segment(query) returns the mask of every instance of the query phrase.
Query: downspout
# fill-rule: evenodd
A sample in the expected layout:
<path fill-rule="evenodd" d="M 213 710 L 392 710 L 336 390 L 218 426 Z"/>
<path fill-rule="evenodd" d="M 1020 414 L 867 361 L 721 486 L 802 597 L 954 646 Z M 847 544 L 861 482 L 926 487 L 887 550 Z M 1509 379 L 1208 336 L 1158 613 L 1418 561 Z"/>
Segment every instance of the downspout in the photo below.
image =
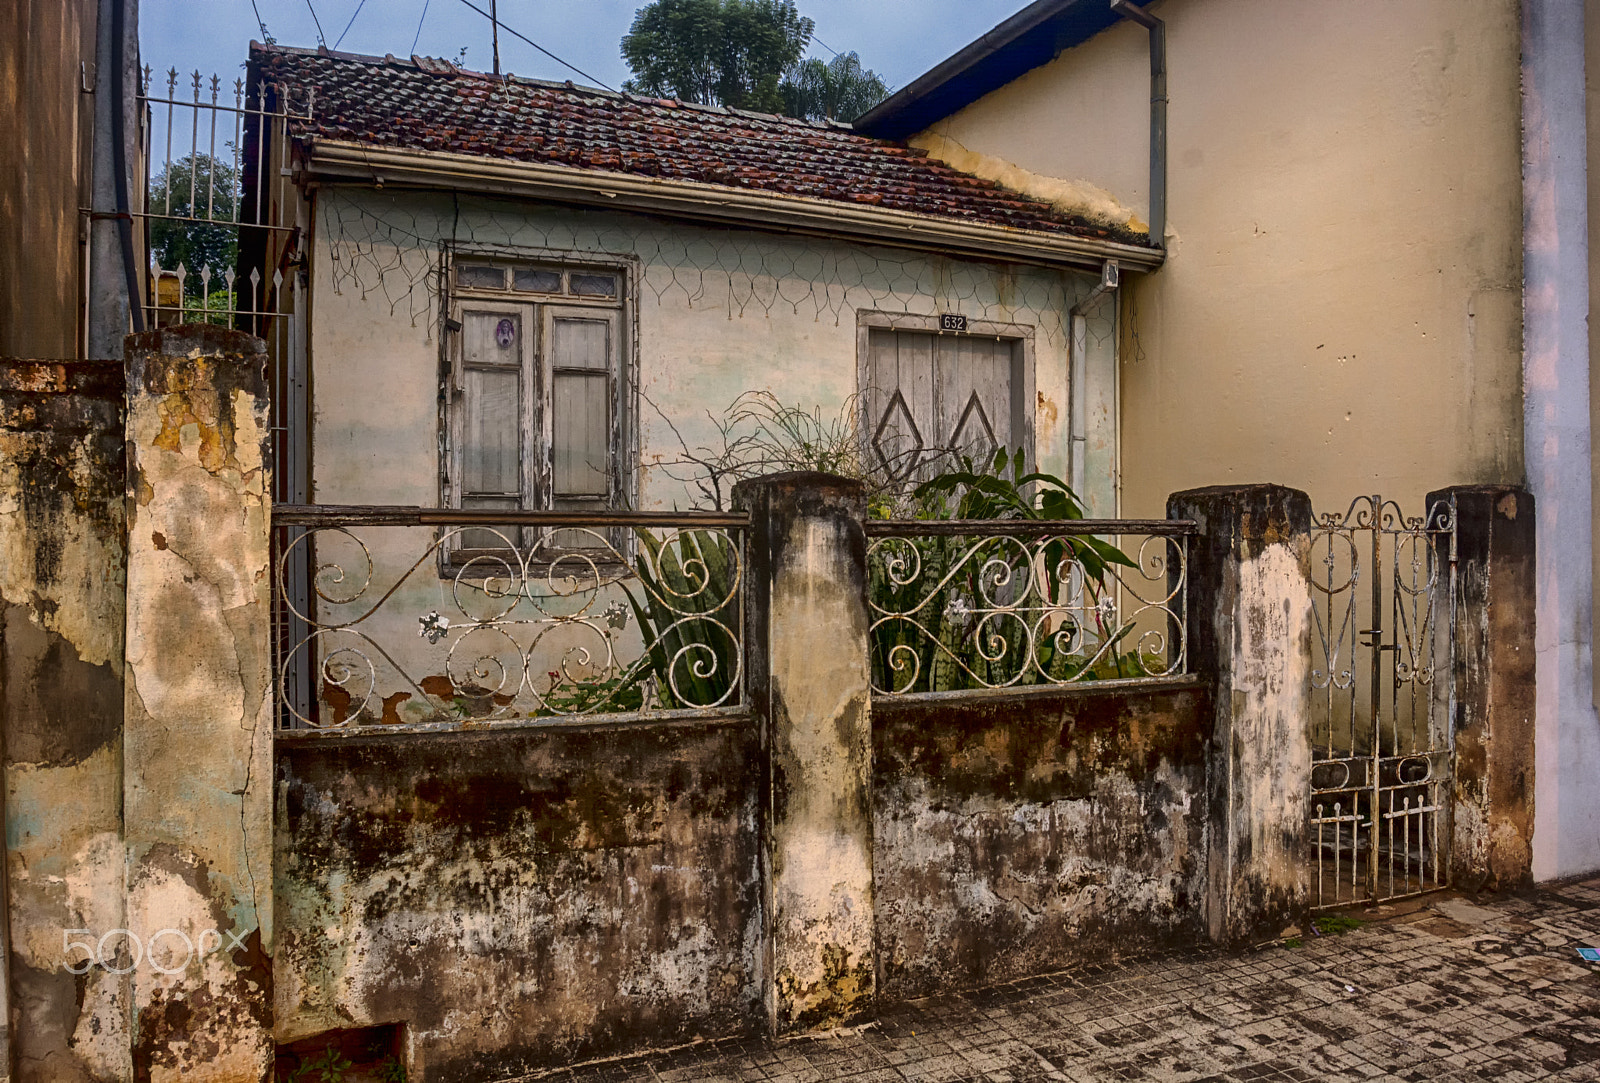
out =
<path fill-rule="evenodd" d="M 1114 260 L 1103 263 L 1100 283 L 1069 310 L 1070 341 L 1069 426 L 1069 446 L 1072 489 L 1081 502 L 1085 500 L 1087 427 L 1087 316 L 1103 297 L 1117 289 L 1120 283 L 1120 268 Z M 1120 428 L 1118 416 L 1112 423 Z M 1120 462 L 1114 468 L 1120 474 Z"/>
<path fill-rule="evenodd" d="M 1149 165 L 1149 191 L 1150 239 L 1153 244 L 1164 247 L 1167 195 L 1167 72 L 1164 22 L 1128 0 L 1111 0 L 1111 10 L 1146 28 L 1149 33 L 1149 49 L 1151 73 L 1151 102 Z"/>
<path fill-rule="evenodd" d="M 113 74 L 120 92 L 111 103 L 111 133 L 115 181 L 116 215 L 132 328 L 136 333 L 145 331 L 143 299 L 139 283 L 139 268 L 133 237 L 132 205 L 127 147 L 127 127 L 130 98 L 128 84 L 134 66 L 128 63 L 128 37 L 127 8 L 130 0 L 112 0 L 112 44 L 115 63 Z"/>

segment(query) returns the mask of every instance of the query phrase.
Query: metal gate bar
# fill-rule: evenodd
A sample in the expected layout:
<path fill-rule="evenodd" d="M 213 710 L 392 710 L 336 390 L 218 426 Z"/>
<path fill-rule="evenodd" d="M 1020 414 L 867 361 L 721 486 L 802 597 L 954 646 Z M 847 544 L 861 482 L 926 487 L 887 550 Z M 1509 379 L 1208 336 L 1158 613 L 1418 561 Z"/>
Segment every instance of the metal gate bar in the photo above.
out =
<path fill-rule="evenodd" d="M 1375 495 L 1357 498 L 1343 515 L 1327 514 L 1314 518 L 1311 551 L 1316 662 L 1311 676 L 1313 755 L 1310 795 L 1312 909 L 1371 905 L 1447 887 L 1452 756 L 1449 717 L 1456 539 L 1454 507 L 1438 502 L 1419 518 L 1407 517 L 1396 503 Z"/>

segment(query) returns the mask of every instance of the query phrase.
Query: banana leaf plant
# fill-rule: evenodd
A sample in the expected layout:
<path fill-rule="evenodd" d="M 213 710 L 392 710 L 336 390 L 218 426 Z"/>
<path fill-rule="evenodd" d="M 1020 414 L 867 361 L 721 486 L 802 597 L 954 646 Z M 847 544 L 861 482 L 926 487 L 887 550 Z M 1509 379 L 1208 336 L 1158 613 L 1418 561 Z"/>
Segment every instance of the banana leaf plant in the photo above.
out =
<path fill-rule="evenodd" d="M 734 538 L 709 531 L 679 531 L 660 536 L 642 527 L 635 532 L 641 547 L 634 566 L 639 582 L 623 585 L 644 640 L 645 656 L 633 671 L 639 679 L 654 677 L 659 705 L 665 708 L 705 708 L 737 705 L 735 686 L 741 671 L 740 558 Z"/>
<path fill-rule="evenodd" d="M 869 573 L 869 597 L 873 603 L 872 661 L 874 686 L 898 692 L 955 690 L 986 686 L 1034 684 L 1083 676 L 1124 676 L 1126 667 L 1115 646 L 1130 629 L 1107 627 L 1101 607 L 1113 566 L 1137 567 L 1136 563 L 1110 542 L 1084 535 L 1051 538 L 1036 555 L 1018 538 L 981 538 L 978 534 L 962 537 L 930 536 L 900 538 L 882 545 Z M 1060 521 L 1084 518 L 1081 503 L 1068 484 L 1053 474 L 1027 470 L 1021 448 L 1012 455 L 1000 448 L 991 461 L 975 469 L 971 460 L 918 486 L 913 495 L 921 518 Z M 1072 613 L 1051 613 L 1070 593 L 1081 600 Z M 1066 569 L 1082 581 L 1064 584 L 1061 573 Z M 1094 627 L 1078 627 L 1087 618 Z"/>

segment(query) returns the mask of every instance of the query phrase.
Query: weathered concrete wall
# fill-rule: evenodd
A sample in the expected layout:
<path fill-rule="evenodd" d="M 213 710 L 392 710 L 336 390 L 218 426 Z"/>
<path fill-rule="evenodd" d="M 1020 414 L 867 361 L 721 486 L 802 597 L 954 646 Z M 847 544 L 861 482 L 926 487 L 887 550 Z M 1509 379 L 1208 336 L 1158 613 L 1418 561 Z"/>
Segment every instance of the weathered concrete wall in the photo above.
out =
<path fill-rule="evenodd" d="M 1536 604 L 1535 513 L 1533 495 L 1516 487 L 1455 487 L 1429 494 L 1429 507 L 1443 500 L 1454 507 L 1456 516 L 1455 628 L 1453 704 L 1454 794 L 1450 882 L 1463 889 L 1513 890 L 1531 883 L 1535 805 Z M 1441 575 L 1449 566 L 1449 553 L 1439 552 Z M 1448 549 L 1450 537 L 1439 537 L 1440 550 Z"/>
<path fill-rule="evenodd" d="M 0 360 L 0 738 L 4 749 L 5 884 L 9 894 L 0 939 L 9 931 L 9 989 L 0 987 L 0 1051 L 9 1028 L 18 1080 L 47 1082 L 128 1078 L 128 979 L 111 972 L 126 965 L 116 954 L 129 946 L 114 930 L 123 929 L 122 742 L 125 554 L 123 494 L 123 376 L 120 364 Z M 62 949 L 65 930 L 93 950 Z M 105 966 L 89 962 L 105 935 Z"/>
<path fill-rule="evenodd" d="M 624 257 L 637 260 L 635 321 L 626 331 L 638 388 L 657 407 L 639 404 L 639 508 L 690 507 L 690 494 L 655 466 L 681 453 L 664 414 L 693 447 L 716 441 L 710 419 L 746 390 L 767 389 L 784 402 L 835 415 L 858 390 L 857 317 L 861 311 L 934 315 L 942 311 L 1034 328 L 1036 396 L 1033 406 L 1038 459 L 1044 469 L 1068 477 L 1068 309 L 1098 283 L 1098 275 L 974 261 L 819 239 L 712 228 L 622 214 L 441 194 L 329 189 L 318 193 L 313 247 L 317 293 L 310 335 L 316 401 L 313 488 L 321 503 L 435 504 L 439 497 L 438 395 L 440 378 L 438 267 L 441 245 L 453 241 L 468 250 Z M 1114 515 L 1115 401 L 1114 305 L 1099 305 L 1088 320 L 1087 499 L 1092 514 Z M 385 388 L 384 409 L 373 409 L 372 387 Z"/>
<path fill-rule="evenodd" d="M 867 645 L 865 499 L 861 483 L 820 473 L 794 472 L 741 482 L 735 489 L 735 505 L 750 512 L 749 574 L 753 589 L 746 608 L 747 690 L 767 755 L 770 792 L 763 842 L 768 868 L 767 1023 L 776 1032 L 846 1023 L 870 1011 L 876 999 L 874 959 L 871 700 Z"/>
<path fill-rule="evenodd" d="M 11 0 L 0 7 L 0 112 L 8 120 L 0 130 L 0 356 L 67 358 L 81 356 L 79 343 L 84 257 L 79 235 L 87 226 L 78 208 L 89 206 L 89 157 L 94 97 L 81 91 L 84 64 L 92 80 L 95 71 L 97 0 Z"/>
<path fill-rule="evenodd" d="M 1171 495 L 1167 506 L 1168 518 L 1196 520 L 1200 533 L 1189 541 L 1188 646 L 1191 669 L 1213 680 L 1209 789 L 1207 924 L 1212 940 L 1233 945 L 1274 938 L 1305 921 L 1308 902 L 1307 809 L 1312 760 L 1310 703 L 1312 596 L 1308 575 L 1311 505 L 1305 493 L 1275 485 L 1202 488 Z"/>
<path fill-rule="evenodd" d="M 1163 0 L 1156 12 L 1167 23 L 1169 117 L 1168 262 L 1154 274 L 1125 276 L 1121 308 L 1123 514 L 1160 515 L 1166 494 L 1187 487 L 1273 475 L 1330 503 L 1356 491 L 1381 492 L 1414 508 L 1427 491 L 1449 481 L 1518 484 L 1523 472 L 1521 389 L 1521 195 L 1518 0 Z M 1097 186 L 1141 218 L 1147 202 L 1149 65 L 1145 31 L 1125 21 L 933 126 L 927 133 L 1045 177 Z"/>
<path fill-rule="evenodd" d="M 283 1043 L 334 1028 L 403 1022 L 408 1032 L 413 1080 L 475 1083 L 546 1064 L 757 1030 L 761 1020 L 758 831 L 760 771 L 756 737 L 747 720 L 725 722 L 327 738 L 279 742 L 277 757 L 275 876 L 279 949 L 276 957 L 277 1037 Z"/>
<path fill-rule="evenodd" d="M 1017 978 L 1115 954 L 1196 942 L 1203 937 L 1206 854 L 1206 750 L 1211 721 L 1207 690 L 1197 684 L 1158 691 L 1067 689 L 1020 695 L 913 701 L 881 697 L 874 705 L 874 879 L 881 994 L 902 999 Z"/>
<path fill-rule="evenodd" d="M 179 965 L 177 935 L 163 940 L 161 965 L 133 969 L 133 1069 L 142 1080 L 242 1081 L 259 1079 L 271 1063 L 271 699 L 269 633 L 267 414 L 263 343 L 242 333 L 195 325 L 129 337 L 127 358 L 128 584 L 123 800 L 127 848 L 127 925 L 148 941 L 163 930 L 177 930 L 200 949 Z"/>

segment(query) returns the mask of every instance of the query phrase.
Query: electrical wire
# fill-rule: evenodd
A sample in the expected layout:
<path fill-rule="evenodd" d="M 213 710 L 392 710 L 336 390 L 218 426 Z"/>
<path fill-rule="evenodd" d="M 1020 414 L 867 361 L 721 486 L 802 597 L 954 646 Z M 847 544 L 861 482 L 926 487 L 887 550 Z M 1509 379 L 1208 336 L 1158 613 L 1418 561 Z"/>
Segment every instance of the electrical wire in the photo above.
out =
<path fill-rule="evenodd" d="M 820 45 L 831 54 L 837 58 L 840 54 L 835 50 L 829 46 L 813 33 L 810 40 Z"/>
<path fill-rule="evenodd" d="M 264 44 L 270 44 L 272 40 L 270 35 L 261 16 L 255 0 L 251 0 L 252 8 L 256 16 L 259 28 L 261 32 Z"/>
<path fill-rule="evenodd" d="M 313 5 L 312 0 L 305 0 L 313 18 L 317 31 L 318 40 L 321 46 L 326 47 L 326 39 Z"/>
<path fill-rule="evenodd" d="M 366 0 L 360 0 L 355 10 L 346 26 L 334 45 L 334 50 L 337 50 L 365 4 Z"/>
<path fill-rule="evenodd" d="M 411 48 L 410 54 L 415 56 L 418 41 L 420 40 L 420 34 L 431 0 L 424 0 L 424 4 Z"/>
<path fill-rule="evenodd" d="M 596 77 L 571 64 L 506 24 L 501 20 L 495 19 L 490 13 L 468 0 L 461 0 L 462 3 L 486 18 L 490 18 L 501 26 L 510 34 L 528 44 L 543 54 L 595 84 L 614 93 L 615 89 Z"/>

